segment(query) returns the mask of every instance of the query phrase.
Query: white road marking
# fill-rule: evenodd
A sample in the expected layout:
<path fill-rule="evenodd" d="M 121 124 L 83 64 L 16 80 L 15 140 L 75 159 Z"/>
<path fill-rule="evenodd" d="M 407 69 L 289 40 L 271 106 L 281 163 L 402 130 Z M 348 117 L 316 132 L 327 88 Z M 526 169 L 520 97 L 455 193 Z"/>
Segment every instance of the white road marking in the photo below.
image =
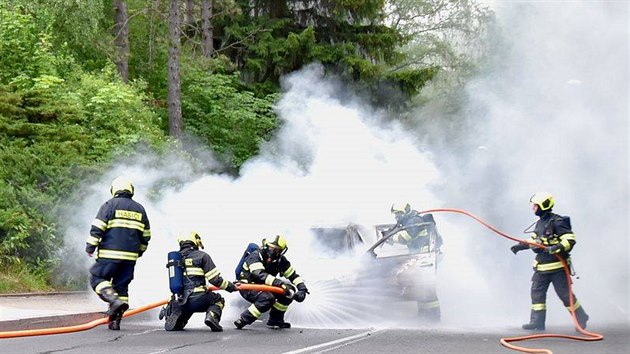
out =
<path fill-rule="evenodd" d="M 317 350 L 322 348 L 326 348 L 316 352 L 319 353 L 324 353 L 331 350 L 337 349 L 350 344 L 363 340 L 367 339 L 376 334 L 382 331 L 386 330 L 386 328 L 372 330 L 362 333 L 328 342 L 315 345 L 296 350 L 283 353 L 284 354 L 296 354 L 309 352 Z"/>

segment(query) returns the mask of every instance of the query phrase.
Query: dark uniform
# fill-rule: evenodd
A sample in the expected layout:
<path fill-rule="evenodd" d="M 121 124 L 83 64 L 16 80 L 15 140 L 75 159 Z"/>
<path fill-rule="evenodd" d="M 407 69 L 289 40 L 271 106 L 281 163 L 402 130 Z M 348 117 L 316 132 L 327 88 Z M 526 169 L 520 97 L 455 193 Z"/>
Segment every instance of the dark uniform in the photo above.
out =
<path fill-rule="evenodd" d="M 290 328 L 290 323 L 284 321 L 285 312 L 294 299 L 299 302 L 303 301 L 308 291 L 302 279 L 284 255 L 274 257 L 266 254 L 263 240 L 263 249 L 251 252 L 244 262 L 242 271 L 239 278 L 239 282 L 243 283 L 262 284 L 285 288 L 285 294 L 281 295 L 269 292 L 252 290 L 241 290 L 240 293 L 242 297 L 252 304 L 240 316 L 234 325 L 239 329 L 253 322 L 260 317 L 262 313 L 269 311 L 269 319 L 266 325 L 284 328 Z M 291 299 L 291 288 L 276 276 L 281 276 L 289 280 L 298 290 Z"/>
<path fill-rule="evenodd" d="M 428 223 L 435 223 L 431 214 L 428 214 L 424 216 L 420 215 L 416 210 L 411 210 L 410 212 L 397 216 L 397 225 L 401 230 L 392 237 L 392 241 L 406 245 L 411 251 L 418 252 L 430 252 L 429 248 L 430 244 L 429 230 Z M 441 248 L 443 241 L 441 235 L 437 234 L 435 247 L 437 252 Z"/>
<path fill-rule="evenodd" d="M 90 269 L 90 284 L 92 288 L 102 299 L 111 305 L 107 315 L 110 315 L 110 329 L 119 329 L 120 319 L 123 313 L 128 307 L 128 287 L 134 276 L 134 270 L 136 261 L 146 250 L 151 237 L 150 225 L 147 215 L 143 206 L 132 199 L 133 193 L 133 186 L 128 182 L 129 188 L 122 190 L 112 190 L 114 197 L 103 204 L 99 210 L 92 224 L 90 234 L 87 240 L 86 252 L 91 255 L 96 251 L 96 261 Z"/>
<path fill-rule="evenodd" d="M 544 211 L 540 210 L 535 211 L 540 218 L 536 223 L 528 243 L 537 243 L 543 245 L 544 249 L 532 246 L 532 250 L 537 254 L 533 264 L 534 274 L 532 278 L 531 295 L 531 311 L 530 322 L 522 326 L 525 330 L 544 330 L 546 317 L 546 298 L 549 285 L 553 282 L 554 289 L 566 308 L 571 312 L 569 286 L 563 264 L 557 256 L 565 260 L 568 266 L 571 267 L 570 253 L 576 243 L 576 239 L 571 227 L 570 218 L 552 213 L 550 208 Z M 588 316 L 574 294 L 573 296 L 576 317 L 581 327 L 585 329 Z M 512 247 L 512 251 L 516 253 L 521 250 L 529 248 L 528 244 L 519 244 Z"/>
<path fill-rule="evenodd" d="M 209 255 L 201 250 L 191 242 L 183 242 L 180 251 L 185 266 L 184 277 L 184 288 L 181 299 L 172 299 L 160 316 L 166 316 L 165 328 L 167 331 L 182 330 L 186 325 L 193 313 L 206 312 L 205 324 L 215 332 L 223 330 L 219 323 L 225 302 L 222 296 L 217 293 L 208 290 L 207 283 L 230 292 L 236 291 L 236 286 L 227 280 L 222 278 L 218 269 Z"/>
<path fill-rule="evenodd" d="M 406 245 L 411 252 L 418 253 L 439 252 L 443 242 L 441 235 L 436 232 L 435 249 L 430 249 L 430 224 L 436 224 L 431 214 L 422 215 L 417 211 L 412 209 L 410 205 L 406 204 L 403 208 L 396 208 L 392 207 L 391 211 L 395 216 L 397 224 L 394 228 L 383 232 L 384 236 L 392 232 L 396 232 L 390 239 L 394 242 Z M 429 321 L 439 321 L 441 318 L 441 313 L 440 304 L 435 287 L 431 289 L 427 289 L 423 294 L 422 298 L 417 299 L 418 312 L 418 316 Z"/>

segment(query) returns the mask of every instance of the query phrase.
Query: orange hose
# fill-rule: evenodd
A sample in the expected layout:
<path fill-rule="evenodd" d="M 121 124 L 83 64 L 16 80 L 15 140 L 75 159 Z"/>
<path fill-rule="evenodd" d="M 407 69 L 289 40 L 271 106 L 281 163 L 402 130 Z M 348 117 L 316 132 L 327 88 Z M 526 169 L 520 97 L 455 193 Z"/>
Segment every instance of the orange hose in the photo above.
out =
<path fill-rule="evenodd" d="M 554 255 L 563 265 L 568 285 L 570 305 L 570 311 L 574 325 L 578 331 L 588 337 L 583 337 L 570 335 L 556 334 L 537 334 L 524 336 L 505 338 L 501 338 L 500 343 L 505 347 L 517 351 L 528 353 L 537 353 L 552 354 L 552 351 L 547 349 L 534 349 L 517 346 L 508 343 L 532 339 L 551 338 L 561 338 L 584 341 L 596 341 L 603 340 L 603 335 L 587 331 L 580 326 L 576 318 L 574 306 L 574 301 L 571 276 L 568 265 L 564 259 L 558 255 Z M 449 212 L 467 215 L 501 236 L 520 243 L 526 243 L 525 241 L 509 235 L 502 232 L 473 214 L 461 209 L 447 208 L 440 208 L 436 209 L 425 210 L 420 212 L 422 214 L 434 212 Z M 535 243 L 527 243 L 540 248 L 544 248 L 543 245 Z"/>
<path fill-rule="evenodd" d="M 0 339 L 47 335 L 70 333 L 88 330 L 100 325 L 107 324 L 108 322 L 108 317 L 105 317 L 83 324 L 71 326 L 39 329 L 0 332 Z M 279 287 L 255 284 L 248 284 L 236 283 L 237 289 L 240 290 L 251 290 L 266 291 L 278 294 L 283 294 L 285 290 Z M 128 317 L 166 304 L 170 300 L 163 300 L 126 311 L 123 315 L 123 317 Z M 213 286 L 209 286 L 208 289 L 212 291 L 221 290 L 220 288 Z"/>

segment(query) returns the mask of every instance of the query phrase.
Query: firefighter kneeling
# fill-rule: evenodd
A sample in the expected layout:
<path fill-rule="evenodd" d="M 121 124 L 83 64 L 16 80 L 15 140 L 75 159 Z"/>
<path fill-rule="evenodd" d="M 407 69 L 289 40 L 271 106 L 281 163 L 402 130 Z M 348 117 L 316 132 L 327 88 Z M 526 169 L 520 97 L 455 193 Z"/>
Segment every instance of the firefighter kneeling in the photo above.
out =
<path fill-rule="evenodd" d="M 214 332 L 219 332 L 223 330 L 220 321 L 225 302 L 222 296 L 207 289 L 207 282 L 229 292 L 237 291 L 235 284 L 222 278 L 219 271 L 210 256 L 198 248 L 204 249 L 200 235 L 194 231 L 180 235 L 177 239 L 180 247 L 179 252 L 169 252 L 169 272 L 171 276 L 171 290 L 174 294 L 168 304 L 160 311 L 159 320 L 166 318 L 164 330 L 171 331 L 183 330 L 193 313 L 200 312 L 206 312 L 205 323 Z"/>
<path fill-rule="evenodd" d="M 241 283 L 250 283 L 281 287 L 286 291 L 280 295 L 268 292 L 251 290 L 241 290 L 240 295 L 251 304 L 234 323 L 235 327 L 239 329 L 254 322 L 263 313 L 269 311 L 268 326 L 280 328 L 291 328 L 290 323 L 284 321 L 284 315 L 293 300 L 300 302 L 304 301 L 308 290 L 302 279 L 296 272 L 284 255 L 287 250 L 287 243 L 284 236 L 278 235 L 272 240 L 263 239 L 261 248 L 256 247 L 244 256 L 238 278 Z M 286 285 L 281 279 L 277 278 L 278 274 L 292 282 Z M 293 284 L 298 289 L 296 293 Z"/>

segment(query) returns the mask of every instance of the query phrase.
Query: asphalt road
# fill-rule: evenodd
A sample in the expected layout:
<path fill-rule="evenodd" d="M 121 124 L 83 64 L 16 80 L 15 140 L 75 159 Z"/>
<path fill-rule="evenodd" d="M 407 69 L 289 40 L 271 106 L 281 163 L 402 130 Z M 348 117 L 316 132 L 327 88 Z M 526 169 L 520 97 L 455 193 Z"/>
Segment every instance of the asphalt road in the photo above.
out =
<path fill-rule="evenodd" d="M 228 319 L 222 321 L 225 331 L 215 334 L 204 326 L 202 314 L 195 314 L 186 330 L 181 332 L 165 332 L 162 327 L 163 323 L 146 316 L 139 318 L 132 317 L 124 320 L 121 331 L 110 331 L 104 326 L 77 333 L 31 337 L 0 339 L 0 353 L 7 353 L 171 353 L 218 352 L 247 353 L 358 353 L 516 353 L 499 344 L 499 338 L 530 334 L 516 328 L 508 329 L 415 328 L 347 329 L 309 329 L 296 327 L 284 330 L 272 329 L 259 322 L 242 330 L 235 330 Z M 560 339 L 546 339 L 521 342 L 523 346 L 531 348 L 547 348 L 558 354 L 600 353 L 613 354 L 630 352 L 629 328 L 627 323 L 590 329 L 604 335 L 604 341 L 588 342 Z M 576 334 L 566 328 L 549 328 L 547 332 L 556 333 Z"/>

